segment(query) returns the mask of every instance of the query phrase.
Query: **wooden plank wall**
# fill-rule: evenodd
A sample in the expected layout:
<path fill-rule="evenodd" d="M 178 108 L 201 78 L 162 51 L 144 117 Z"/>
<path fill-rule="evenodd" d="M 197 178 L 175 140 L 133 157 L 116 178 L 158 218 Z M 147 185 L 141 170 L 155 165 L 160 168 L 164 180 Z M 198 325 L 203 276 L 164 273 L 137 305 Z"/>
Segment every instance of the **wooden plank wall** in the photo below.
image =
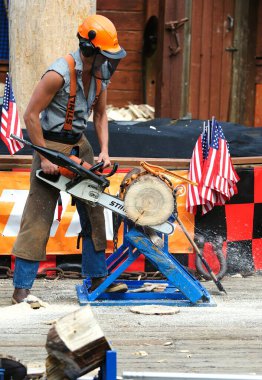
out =
<path fill-rule="evenodd" d="M 256 76 L 255 80 L 256 86 L 256 94 L 255 115 L 255 119 L 254 126 L 262 126 L 262 37 L 261 39 L 262 33 L 262 0 L 260 0 L 258 8 L 257 29 L 256 51 Z"/>
<path fill-rule="evenodd" d="M 110 157 L 112 164 L 116 162 L 120 165 L 121 168 L 127 168 L 140 167 L 141 161 L 145 161 L 152 165 L 156 165 L 170 169 L 182 170 L 189 169 L 190 163 L 190 159 L 181 159 L 159 158 L 133 157 Z M 15 169 L 30 169 L 32 162 L 32 155 L 0 155 L 0 171 L 10 170 Z M 253 167 L 262 165 L 262 156 L 255 156 L 251 157 L 232 157 L 232 161 L 234 165 L 238 166 L 247 167 L 253 166 Z"/>
<path fill-rule="evenodd" d="M 233 53 L 225 50 L 233 44 L 233 30 L 229 26 L 227 16 L 234 16 L 234 0 L 193 0 L 192 5 L 191 46 L 190 81 L 189 96 L 189 111 L 194 119 L 208 119 L 214 115 L 219 121 L 228 121 L 230 105 L 230 101 L 232 58 Z"/>
<path fill-rule="evenodd" d="M 0 83 L 5 83 L 6 77 L 6 73 L 8 72 L 9 64 L 7 60 L 0 60 Z M 1 97 L 1 93 L 0 95 Z"/>
<path fill-rule="evenodd" d="M 126 105 L 130 102 L 137 104 L 143 103 L 142 57 L 143 39 L 143 34 L 145 22 L 145 9 L 144 0 L 124 0 L 97 0 L 97 13 L 109 18 L 115 25 L 118 32 L 118 37 L 120 45 L 124 47 L 127 52 L 127 57 L 121 61 L 108 89 L 108 104 L 121 107 Z"/>
<path fill-rule="evenodd" d="M 157 100 L 155 105 L 156 113 L 156 117 L 170 117 L 177 120 L 181 115 L 180 111 L 181 105 L 182 81 L 181 81 L 183 70 L 183 48 L 184 44 L 183 31 L 183 26 L 175 32 L 166 28 L 167 23 L 178 21 L 178 22 L 186 17 L 185 10 L 185 0 L 176 1 L 170 0 L 165 0 L 160 3 L 159 19 L 160 23 L 159 27 L 158 56 L 157 89 Z M 181 50 L 177 53 L 175 53 L 176 49 L 178 46 L 177 41 L 179 41 L 179 47 Z"/>

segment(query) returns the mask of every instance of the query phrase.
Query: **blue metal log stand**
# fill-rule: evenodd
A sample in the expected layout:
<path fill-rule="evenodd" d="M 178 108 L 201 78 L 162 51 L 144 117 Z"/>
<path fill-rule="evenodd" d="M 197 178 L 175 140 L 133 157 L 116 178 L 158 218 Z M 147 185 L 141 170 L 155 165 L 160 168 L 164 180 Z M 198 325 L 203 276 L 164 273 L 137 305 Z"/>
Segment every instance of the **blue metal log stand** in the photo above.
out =
<path fill-rule="evenodd" d="M 93 306 L 118 306 L 155 304 L 173 306 L 216 306 L 207 290 L 202 286 L 200 282 L 193 277 L 168 251 L 168 241 L 166 236 L 164 242 L 164 248 L 162 249 L 153 244 L 145 234 L 134 228 L 129 229 L 128 225 L 125 222 L 123 244 L 113 253 L 107 258 L 108 275 L 107 279 L 98 287 L 93 291 L 89 293 L 90 279 L 83 280 L 83 285 L 76 285 L 77 294 L 80 305 L 84 305 L 89 304 Z M 106 288 L 115 281 L 142 253 L 167 279 L 167 281 L 159 280 L 136 281 L 126 280 L 117 280 L 117 282 L 124 282 L 128 287 L 128 292 L 124 293 L 105 293 Z M 134 292 L 134 290 L 142 287 L 145 282 L 155 283 L 159 284 L 164 283 L 168 285 L 163 292 Z"/>
<path fill-rule="evenodd" d="M 0 368 L 0 380 L 4 380 L 4 374 L 5 370 L 2 368 Z"/>
<path fill-rule="evenodd" d="M 100 369 L 98 375 L 93 379 L 96 380 L 116 380 L 117 378 L 117 355 L 116 351 L 111 350 L 107 350 L 109 351 L 106 351 L 106 357 L 104 362 Z"/>

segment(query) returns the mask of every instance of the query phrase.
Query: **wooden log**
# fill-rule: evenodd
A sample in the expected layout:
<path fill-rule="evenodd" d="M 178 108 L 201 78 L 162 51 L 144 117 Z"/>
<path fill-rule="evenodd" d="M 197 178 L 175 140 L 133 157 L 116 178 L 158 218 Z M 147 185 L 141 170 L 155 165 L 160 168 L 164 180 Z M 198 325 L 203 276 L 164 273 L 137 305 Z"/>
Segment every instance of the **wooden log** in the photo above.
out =
<path fill-rule="evenodd" d="M 130 184 L 126 192 L 124 200 L 124 205 L 127 216 L 136 223 L 140 225 L 151 226 L 160 224 L 168 220 L 174 209 L 174 201 L 172 191 L 163 181 L 152 175 L 148 174 L 139 177 L 134 182 Z"/>
<path fill-rule="evenodd" d="M 112 349 L 94 316 L 90 306 L 81 307 L 81 308 L 58 320 L 49 331 L 47 336 L 46 347 L 48 355 L 46 361 L 46 373 L 48 380 L 74 379 L 101 366 L 105 359 L 106 351 Z"/>

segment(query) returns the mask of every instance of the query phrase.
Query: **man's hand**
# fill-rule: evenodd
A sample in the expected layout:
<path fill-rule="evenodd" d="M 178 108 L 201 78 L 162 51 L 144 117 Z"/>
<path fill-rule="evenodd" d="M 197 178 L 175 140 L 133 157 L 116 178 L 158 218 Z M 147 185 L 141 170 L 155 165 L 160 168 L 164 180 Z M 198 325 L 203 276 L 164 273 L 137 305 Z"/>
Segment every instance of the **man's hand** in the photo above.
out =
<path fill-rule="evenodd" d="M 59 174 L 59 170 L 58 166 L 54 164 L 47 159 L 45 158 L 41 158 L 41 168 L 45 174 L 48 174 L 55 175 Z"/>
<path fill-rule="evenodd" d="M 104 162 L 103 167 L 104 168 L 109 167 L 111 164 L 111 162 L 108 154 L 106 153 L 101 152 L 98 157 L 97 162 L 101 162 L 102 161 Z"/>

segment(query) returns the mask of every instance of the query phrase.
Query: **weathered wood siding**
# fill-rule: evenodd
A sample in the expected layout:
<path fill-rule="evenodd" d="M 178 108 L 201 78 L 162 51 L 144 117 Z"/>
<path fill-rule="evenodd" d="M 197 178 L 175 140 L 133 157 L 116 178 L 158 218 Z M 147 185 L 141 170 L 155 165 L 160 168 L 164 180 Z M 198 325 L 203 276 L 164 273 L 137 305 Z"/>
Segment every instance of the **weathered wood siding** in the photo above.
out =
<path fill-rule="evenodd" d="M 8 73 L 8 68 L 9 62 L 6 60 L 0 60 L 0 83 L 5 83 L 6 75 L 7 71 Z M 0 93 L 0 97 L 1 96 L 4 94 Z"/>
<path fill-rule="evenodd" d="M 124 47 L 127 52 L 127 57 L 122 60 L 119 65 L 117 70 L 114 75 L 108 90 L 108 104 L 111 104 L 115 106 L 122 106 L 126 105 L 130 102 L 136 104 L 141 104 L 143 101 L 143 92 L 142 61 L 143 36 L 145 16 L 145 11 L 144 0 L 124 0 L 97 0 L 97 13 L 109 18 L 115 24 L 118 34 L 119 44 Z"/>
<path fill-rule="evenodd" d="M 170 117 L 176 119 L 180 118 L 182 115 L 180 114 L 182 93 L 183 61 L 184 36 L 183 26 L 177 29 L 172 29 L 177 21 L 179 23 L 186 17 L 185 10 L 185 1 L 183 0 L 178 1 L 167 0 L 160 2 L 159 15 L 159 37 L 157 50 L 158 56 L 157 85 L 156 104 L 155 103 L 157 117 Z"/>
<path fill-rule="evenodd" d="M 257 26 L 256 50 L 256 80 L 255 78 L 256 86 L 256 94 L 255 115 L 255 120 L 254 125 L 257 126 L 262 126 L 262 21 L 261 23 L 262 17 L 262 1 L 260 0 L 258 9 Z"/>
<path fill-rule="evenodd" d="M 247 125 L 254 125 L 255 83 L 255 74 L 256 68 L 255 64 L 256 44 L 257 14 L 259 0 L 235 0 L 235 6 L 234 17 L 235 21 L 234 30 L 234 46 L 236 50 L 233 55 L 233 64 L 231 98 L 230 121 Z"/>
<path fill-rule="evenodd" d="M 194 119 L 205 119 L 210 118 L 214 114 L 218 120 L 228 121 L 230 106 L 230 96 L 232 73 L 232 52 L 225 49 L 232 47 L 233 39 L 233 29 L 230 25 L 230 19 L 228 16 L 234 17 L 234 0 L 194 0 L 192 3 L 191 45 L 190 79 L 189 102 L 189 111 Z"/>
<path fill-rule="evenodd" d="M 189 116 L 195 119 L 207 119 L 214 115 L 218 120 L 250 125 L 261 125 L 262 115 L 261 111 L 262 97 L 262 45 L 261 34 L 262 0 L 96 0 L 82 1 L 58 0 L 54 2 L 49 0 L 13 0 L 10 4 L 10 33 L 11 37 L 10 55 L 11 63 L 10 67 L 14 90 L 21 115 L 34 87 L 46 66 L 57 57 L 76 48 L 75 30 L 80 20 L 88 14 L 96 12 L 110 18 L 117 27 L 120 44 L 127 50 L 127 57 L 121 61 L 109 87 L 108 94 L 108 104 L 121 107 L 131 103 L 139 104 L 146 102 L 156 107 L 156 117 L 167 117 L 178 118 Z M 158 17 L 158 34 L 157 51 L 153 58 L 146 61 L 143 55 L 143 42 L 146 23 L 151 15 Z M 179 43 L 182 49 L 176 56 L 170 57 L 169 45 L 175 45 L 174 35 L 166 30 L 165 22 L 178 21 L 185 16 L 190 20 L 178 32 Z M 2 82 L 5 75 L 3 71 Z"/>

